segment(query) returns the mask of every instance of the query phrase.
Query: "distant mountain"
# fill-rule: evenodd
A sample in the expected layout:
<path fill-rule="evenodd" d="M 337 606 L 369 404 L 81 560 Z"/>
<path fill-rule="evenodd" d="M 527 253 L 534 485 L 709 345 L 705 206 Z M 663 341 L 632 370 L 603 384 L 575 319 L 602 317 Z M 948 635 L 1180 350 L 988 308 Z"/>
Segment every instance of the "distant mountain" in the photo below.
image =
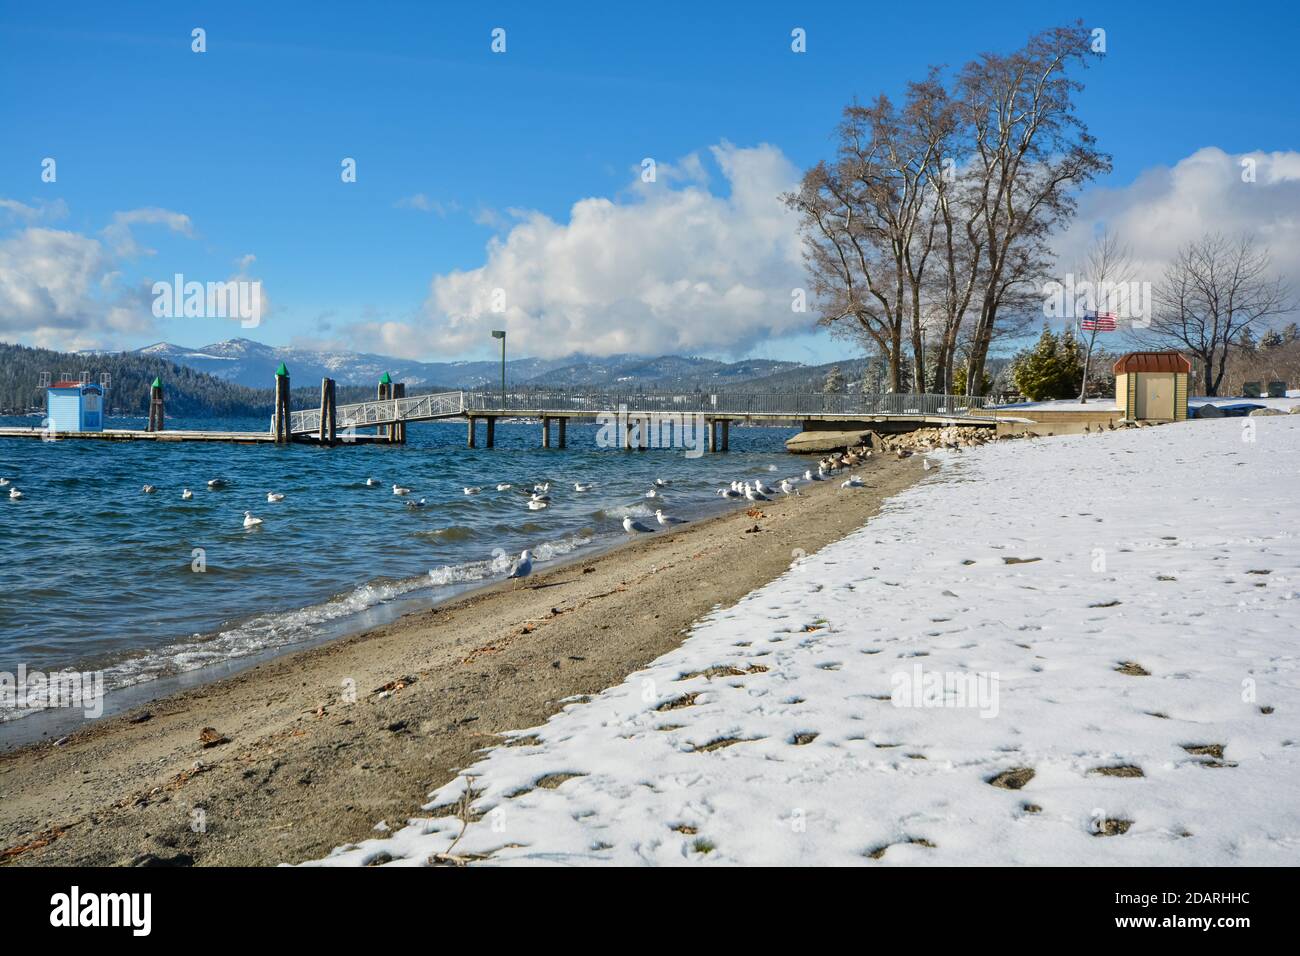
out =
<path fill-rule="evenodd" d="M 139 354 L 201 371 L 235 384 L 256 388 L 268 387 L 280 362 L 287 364 L 295 385 L 305 385 L 324 377 L 332 377 L 342 386 L 373 386 L 385 371 L 412 390 L 423 391 L 491 386 L 499 382 L 500 364 L 493 361 L 422 362 L 367 353 L 270 346 L 239 337 L 194 349 L 163 342 L 137 350 Z M 507 361 L 507 378 L 512 385 L 561 386 L 700 388 L 731 386 L 806 367 L 794 362 L 752 359 L 731 363 L 696 357 L 668 356 L 653 357 L 625 354 L 598 358 L 579 354 L 556 359 L 521 358 Z"/>

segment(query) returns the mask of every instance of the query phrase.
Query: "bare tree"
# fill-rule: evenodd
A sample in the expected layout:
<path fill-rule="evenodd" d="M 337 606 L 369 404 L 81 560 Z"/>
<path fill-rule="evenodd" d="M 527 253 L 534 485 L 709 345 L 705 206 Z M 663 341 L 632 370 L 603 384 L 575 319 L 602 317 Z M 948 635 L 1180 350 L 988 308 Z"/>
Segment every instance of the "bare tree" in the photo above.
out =
<path fill-rule="evenodd" d="M 965 66 L 958 77 L 956 99 L 973 138 L 971 174 L 974 180 L 973 199 L 981 213 L 970 228 L 981 231 L 983 269 L 967 376 L 968 394 L 978 395 L 984 366 L 1006 299 L 1042 277 L 1035 265 L 1045 262 L 1046 238 L 1074 214 L 1073 191 L 1111 169 L 1110 157 L 1096 149 L 1094 140 L 1076 114 L 1072 96 L 1082 85 L 1067 73 L 1073 67 L 1082 67 L 1093 53 L 1091 32 L 1080 23 L 1034 34 L 1025 47 L 1009 55 L 985 54 Z"/>
<path fill-rule="evenodd" d="M 1075 275 L 1079 280 L 1089 283 L 1093 293 L 1094 318 L 1105 306 L 1105 311 L 1112 313 L 1120 311 L 1119 300 L 1127 297 L 1127 287 L 1135 272 L 1131 249 L 1108 230 L 1097 238 L 1088 249 L 1082 263 L 1075 266 Z M 1087 330 L 1085 355 L 1078 402 L 1086 404 L 1089 370 L 1099 329 L 1096 322 L 1091 330 Z"/>
<path fill-rule="evenodd" d="M 1220 234 L 1208 234 L 1181 247 L 1154 293 L 1154 314 L 1144 339 L 1151 343 L 1185 349 L 1199 360 L 1206 396 L 1217 396 L 1225 374 L 1230 352 L 1247 338 L 1258 323 L 1295 309 L 1287 281 L 1272 274 L 1269 250 L 1259 247 L 1253 237 L 1243 236 L 1233 240 Z"/>

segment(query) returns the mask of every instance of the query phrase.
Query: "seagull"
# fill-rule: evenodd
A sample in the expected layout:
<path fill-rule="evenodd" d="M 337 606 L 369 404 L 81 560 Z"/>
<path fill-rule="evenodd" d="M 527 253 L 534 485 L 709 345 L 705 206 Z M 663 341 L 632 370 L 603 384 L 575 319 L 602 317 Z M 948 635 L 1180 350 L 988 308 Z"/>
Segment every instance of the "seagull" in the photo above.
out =
<path fill-rule="evenodd" d="M 247 529 L 261 525 L 263 523 L 263 519 L 253 516 L 251 512 L 245 511 L 243 525 Z"/>
<path fill-rule="evenodd" d="M 671 483 L 670 481 L 660 478 L 655 478 L 654 483 L 656 486 L 661 488 L 669 486 Z"/>
<path fill-rule="evenodd" d="M 529 510 L 541 510 L 549 507 L 549 501 L 534 498 L 529 500 L 528 505 Z"/>
<path fill-rule="evenodd" d="M 511 489 L 513 486 L 509 483 L 499 483 L 495 486 L 497 491 L 506 491 Z"/>
<path fill-rule="evenodd" d="M 191 500 L 193 496 L 192 491 L 187 488 L 184 488 L 181 494 L 181 500 Z"/>
<path fill-rule="evenodd" d="M 826 480 L 824 475 L 819 471 L 815 476 L 811 469 L 807 469 L 804 474 L 804 479 L 808 481 L 822 481 Z"/>
<path fill-rule="evenodd" d="M 864 483 L 859 475 L 853 475 L 842 483 L 840 488 L 862 487 Z"/>
<path fill-rule="evenodd" d="M 0 477 L 0 487 L 6 487 L 11 484 L 11 480 L 6 477 Z"/>
<path fill-rule="evenodd" d="M 755 479 L 754 486 L 755 491 L 762 495 L 771 495 L 775 494 L 775 490 L 764 484 L 761 479 Z"/>
<path fill-rule="evenodd" d="M 371 477 L 367 477 L 364 483 L 366 487 L 378 487 L 380 484 L 377 479 Z"/>
<path fill-rule="evenodd" d="M 508 578 L 524 578 L 530 576 L 532 569 L 532 560 L 530 550 L 526 549 L 520 553 L 519 558 L 514 561 L 508 574 Z"/>
<path fill-rule="evenodd" d="M 799 495 L 800 493 L 791 479 L 785 478 L 780 483 L 780 491 L 786 495 Z"/>
<path fill-rule="evenodd" d="M 654 498 L 660 497 L 658 490 L 653 488 L 645 493 L 644 497 L 653 499 Z"/>
<path fill-rule="evenodd" d="M 285 496 L 283 493 L 267 492 L 267 499 L 268 503 L 275 503 L 283 500 Z"/>
<path fill-rule="evenodd" d="M 145 484 L 142 488 L 142 493 L 149 494 L 153 493 L 157 490 L 155 486 L 151 484 Z"/>
<path fill-rule="evenodd" d="M 402 487 L 396 484 L 392 485 L 392 491 L 394 495 L 406 495 L 410 493 L 411 489 L 407 487 Z"/>
<path fill-rule="evenodd" d="M 731 487 L 717 489 L 717 494 L 726 498 L 736 498 L 743 497 L 742 493 Z"/>
<path fill-rule="evenodd" d="M 478 494 L 481 490 L 481 488 L 476 486 L 467 486 L 463 488 L 463 493 L 466 495 L 473 495 Z"/>
<path fill-rule="evenodd" d="M 15 487 L 9 491 L 9 498 L 12 500 L 19 500 L 23 498 L 25 494 Z"/>
<path fill-rule="evenodd" d="M 744 496 L 751 501 L 767 501 L 771 498 L 746 483 L 744 492 Z"/>
<path fill-rule="evenodd" d="M 207 484 L 208 488 L 212 490 L 217 490 L 227 486 L 227 482 L 221 478 L 215 478 L 208 481 Z"/>
<path fill-rule="evenodd" d="M 679 517 L 665 515 L 662 509 L 656 509 L 656 517 L 659 524 L 665 526 L 687 523 L 687 520 Z"/>
<path fill-rule="evenodd" d="M 629 516 L 625 516 L 622 523 L 626 532 L 631 533 L 646 533 L 651 532 L 654 530 Z"/>
<path fill-rule="evenodd" d="M 549 491 L 550 485 L 550 481 L 540 484 L 535 484 L 533 487 L 533 491 L 537 493 L 545 493 Z"/>
<path fill-rule="evenodd" d="M 927 471 L 931 470 L 933 466 L 932 462 L 927 458 L 923 458 L 923 470 Z"/>
<path fill-rule="evenodd" d="M 594 486 L 594 483 L 575 482 L 574 487 L 574 491 L 579 492 L 585 492 L 593 490 Z"/>
<path fill-rule="evenodd" d="M 408 500 L 405 504 L 408 509 L 418 509 L 426 506 L 426 498 L 422 498 L 418 501 Z"/>

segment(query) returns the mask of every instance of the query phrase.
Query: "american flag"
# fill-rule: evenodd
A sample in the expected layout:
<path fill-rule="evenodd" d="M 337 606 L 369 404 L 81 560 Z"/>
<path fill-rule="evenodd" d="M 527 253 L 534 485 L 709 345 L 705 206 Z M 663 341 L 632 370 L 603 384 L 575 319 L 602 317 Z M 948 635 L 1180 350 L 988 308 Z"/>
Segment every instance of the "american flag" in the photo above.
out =
<path fill-rule="evenodd" d="M 1117 321 L 1115 313 L 1096 313 L 1092 316 L 1083 318 L 1081 325 L 1084 331 L 1107 332 L 1114 332 L 1117 327 Z"/>

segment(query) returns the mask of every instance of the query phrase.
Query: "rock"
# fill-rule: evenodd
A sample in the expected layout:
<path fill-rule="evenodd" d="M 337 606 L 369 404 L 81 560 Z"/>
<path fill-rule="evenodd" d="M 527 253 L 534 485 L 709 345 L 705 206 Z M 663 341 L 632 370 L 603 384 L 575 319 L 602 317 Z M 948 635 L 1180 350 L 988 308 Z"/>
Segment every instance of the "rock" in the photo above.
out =
<path fill-rule="evenodd" d="M 1248 417 L 1259 417 L 1278 416 L 1288 414 L 1276 408 L 1267 407 L 1251 410 Z"/>
<path fill-rule="evenodd" d="M 786 445 L 787 451 L 796 454 L 819 454 L 842 450 L 862 444 L 871 435 L 869 431 L 859 429 L 850 431 L 804 431 L 787 440 Z"/>
<path fill-rule="evenodd" d="M 1288 414 L 1300 414 L 1300 403 L 1291 407 Z"/>
<path fill-rule="evenodd" d="M 1223 412 L 1217 405 L 1207 404 L 1197 408 L 1195 414 L 1195 418 L 1221 418 L 1225 416 Z"/>
<path fill-rule="evenodd" d="M 225 736 L 212 727 L 205 727 L 200 731 L 199 740 L 202 745 L 205 749 L 220 745 L 229 742 L 229 738 Z"/>

